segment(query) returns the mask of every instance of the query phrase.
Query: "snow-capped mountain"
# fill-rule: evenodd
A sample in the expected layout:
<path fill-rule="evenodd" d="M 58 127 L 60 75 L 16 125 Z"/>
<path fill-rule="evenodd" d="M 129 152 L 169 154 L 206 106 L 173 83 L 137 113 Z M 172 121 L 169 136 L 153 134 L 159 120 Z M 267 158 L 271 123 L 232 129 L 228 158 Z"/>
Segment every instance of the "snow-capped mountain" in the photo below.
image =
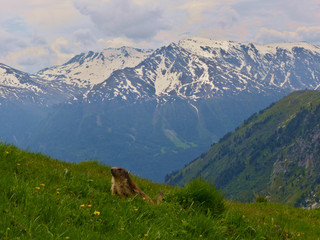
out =
<path fill-rule="evenodd" d="M 251 114 L 264 108 L 290 92 L 300 89 L 320 89 L 320 46 L 305 43 L 290 43 L 262 45 L 251 43 L 243 43 L 196 38 L 188 38 L 152 51 L 127 48 L 109 49 L 98 52 L 90 52 L 77 55 L 65 64 L 40 71 L 33 76 L 2 66 L 1 87 L 2 96 L 12 96 L 21 99 L 31 95 L 42 104 L 62 103 L 55 107 L 48 107 L 45 112 L 37 110 L 28 115 L 31 127 L 27 133 L 21 116 L 25 117 L 30 110 L 25 108 L 21 111 L 10 107 L 0 107 L 0 125 L 8 124 L 8 119 L 16 119 L 17 123 L 0 131 L 0 137 L 5 136 L 8 141 L 20 142 L 22 147 L 42 152 L 63 160 L 78 161 L 89 159 L 97 159 L 109 165 L 120 165 L 146 177 L 159 181 L 168 173 L 183 166 L 204 151 L 227 132 L 232 130 Z M 10 110 L 12 117 L 7 117 Z M 11 127 L 19 124 L 20 128 Z"/>
<path fill-rule="evenodd" d="M 229 41 L 217 41 L 199 38 L 188 38 L 156 50 L 147 58 L 135 67 L 116 71 L 104 82 L 96 86 L 84 95 L 84 100 L 98 102 L 116 99 L 124 101 L 135 101 L 145 99 L 176 97 L 193 100 L 244 93 L 268 94 L 275 91 L 292 91 L 300 89 L 318 89 L 320 85 L 320 47 L 307 43 L 286 43 L 262 45 L 251 43 L 241 43 Z"/>
<path fill-rule="evenodd" d="M 91 51 L 77 55 L 65 64 L 41 70 L 37 74 L 37 76 L 52 81 L 58 81 L 81 88 L 90 88 L 94 85 L 102 82 L 110 76 L 113 71 L 129 67 L 134 67 L 151 54 L 153 50 L 146 50 L 128 47 L 123 47 L 119 48 L 110 48 L 96 52 Z"/>
<path fill-rule="evenodd" d="M 71 96 L 71 89 L 65 84 L 56 84 L 52 82 L 49 82 L 35 75 L 30 74 L 17 70 L 6 65 L 0 63 L 0 102 L 12 103 L 35 104 L 45 105 L 49 105 L 60 102 L 65 100 Z"/>
<path fill-rule="evenodd" d="M 320 47 L 307 43 L 286 43 L 262 45 L 251 43 L 243 43 L 228 41 L 218 41 L 193 37 L 160 48 L 154 51 L 125 47 L 114 49 L 109 48 L 98 52 L 88 52 L 77 55 L 65 64 L 41 70 L 36 74 L 32 75 L 1 65 L 0 80 L 1 87 L 0 96 L 4 99 L 27 98 L 35 102 L 44 103 L 48 100 L 53 103 L 62 102 L 72 97 L 78 101 L 78 95 L 84 94 L 81 99 L 88 102 L 101 102 L 116 99 L 122 101 L 133 102 L 154 99 L 161 101 L 176 97 L 184 99 L 195 100 L 242 93 L 265 94 L 272 92 L 288 92 L 300 89 L 318 89 L 320 85 Z M 29 92 L 23 94 L 24 90 Z"/>
<path fill-rule="evenodd" d="M 0 99 L 8 101 L 15 101 L 23 103 L 29 102 L 45 105 L 49 105 L 57 103 L 61 103 L 72 97 L 82 94 L 96 84 L 101 83 L 110 76 L 113 71 L 129 67 L 134 67 L 152 53 L 152 50 L 144 50 L 127 47 L 123 47 L 116 49 L 106 49 L 99 52 L 90 52 L 77 55 L 66 63 L 62 65 L 49 68 L 42 70 L 35 74 L 30 74 L 23 72 L 0 63 Z"/>

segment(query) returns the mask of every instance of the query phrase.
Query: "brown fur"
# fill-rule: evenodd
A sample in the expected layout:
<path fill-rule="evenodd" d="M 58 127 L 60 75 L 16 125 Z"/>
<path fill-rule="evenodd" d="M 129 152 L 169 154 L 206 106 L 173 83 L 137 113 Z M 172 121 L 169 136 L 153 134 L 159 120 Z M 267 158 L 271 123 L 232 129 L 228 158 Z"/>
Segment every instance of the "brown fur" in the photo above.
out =
<path fill-rule="evenodd" d="M 111 190 L 112 194 L 114 194 L 120 196 L 121 198 L 128 197 L 132 195 L 140 195 L 145 199 L 149 201 L 154 205 L 154 203 L 152 199 L 142 191 L 136 183 L 132 181 L 130 177 L 128 172 L 124 169 L 119 167 L 113 167 L 111 168 L 112 180 L 112 185 Z M 159 204 L 162 200 L 163 195 L 164 194 L 160 193 L 157 200 L 157 204 Z"/>

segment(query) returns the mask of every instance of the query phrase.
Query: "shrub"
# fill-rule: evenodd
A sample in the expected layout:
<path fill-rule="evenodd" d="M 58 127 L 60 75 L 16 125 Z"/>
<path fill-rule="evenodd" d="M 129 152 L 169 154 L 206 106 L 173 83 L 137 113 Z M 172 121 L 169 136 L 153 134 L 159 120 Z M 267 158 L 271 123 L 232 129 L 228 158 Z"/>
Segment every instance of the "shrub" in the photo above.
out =
<path fill-rule="evenodd" d="M 264 196 L 261 196 L 257 197 L 255 201 L 257 202 L 255 203 L 264 203 L 268 202 L 267 198 L 263 197 Z"/>
<path fill-rule="evenodd" d="M 171 198 L 172 198 L 180 204 L 185 208 L 187 208 L 191 206 L 196 208 L 202 211 L 210 212 L 214 216 L 220 215 L 224 212 L 225 208 L 224 198 L 223 197 L 219 190 L 218 190 L 209 183 L 205 181 L 199 179 L 195 179 L 184 186 L 184 188 L 178 189 Z M 170 201 L 170 195 L 169 198 Z"/>

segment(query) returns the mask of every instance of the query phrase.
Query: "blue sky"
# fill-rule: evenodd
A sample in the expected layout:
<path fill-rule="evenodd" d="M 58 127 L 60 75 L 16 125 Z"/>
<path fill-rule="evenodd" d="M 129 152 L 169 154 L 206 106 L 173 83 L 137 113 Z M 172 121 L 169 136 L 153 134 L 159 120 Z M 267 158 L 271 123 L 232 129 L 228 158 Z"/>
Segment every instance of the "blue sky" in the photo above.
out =
<path fill-rule="evenodd" d="M 99 50 L 110 47 L 131 46 L 141 48 L 156 48 L 191 35 L 205 37 L 220 40 L 230 40 L 244 42 L 249 41 L 259 43 L 288 42 L 305 41 L 320 45 L 320 0 L 178 0 L 27 0 L 11 0 L 1 3 L 0 16 L 0 62 L 27 72 L 35 72 L 46 67 L 62 64 L 78 53 L 93 50 Z"/>

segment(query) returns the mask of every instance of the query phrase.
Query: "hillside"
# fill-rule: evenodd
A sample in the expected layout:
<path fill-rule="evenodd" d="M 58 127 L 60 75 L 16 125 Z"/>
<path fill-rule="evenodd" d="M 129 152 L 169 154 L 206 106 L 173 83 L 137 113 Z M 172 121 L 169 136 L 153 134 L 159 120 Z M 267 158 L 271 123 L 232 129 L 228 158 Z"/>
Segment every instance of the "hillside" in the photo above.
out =
<path fill-rule="evenodd" d="M 253 115 L 231 133 L 226 134 L 218 143 L 213 145 L 210 149 L 188 165 L 181 171 L 174 173 L 167 177 L 166 183 L 182 185 L 189 180 L 200 176 L 223 190 L 228 198 L 244 201 L 252 201 L 255 195 L 262 195 L 268 197 L 271 201 L 280 202 L 291 205 L 314 207 L 318 205 L 320 193 L 319 182 L 320 177 L 319 173 L 320 141 L 320 91 L 299 91 L 289 95 L 270 107 Z"/>
<path fill-rule="evenodd" d="M 218 212 L 215 207 L 220 198 L 216 190 L 202 181 L 195 181 L 189 184 L 184 188 L 175 188 L 164 185 L 157 184 L 132 176 L 142 189 L 153 198 L 162 190 L 165 196 L 163 203 L 157 206 L 153 206 L 138 198 L 121 199 L 116 196 L 112 196 L 110 190 L 110 167 L 101 165 L 96 162 L 84 162 L 77 164 L 68 163 L 52 159 L 41 154 L 35 154 L 19 150 L 13 146 L 5 144 L 0 144 L 0 239 L 170 239 L 316 239 L 320 234 L 320 212 L 316 210 L 305 210 L 272 203 L 255 203 L 247 204 L 232 202 L 225 202 L 223 207 Z"/>

